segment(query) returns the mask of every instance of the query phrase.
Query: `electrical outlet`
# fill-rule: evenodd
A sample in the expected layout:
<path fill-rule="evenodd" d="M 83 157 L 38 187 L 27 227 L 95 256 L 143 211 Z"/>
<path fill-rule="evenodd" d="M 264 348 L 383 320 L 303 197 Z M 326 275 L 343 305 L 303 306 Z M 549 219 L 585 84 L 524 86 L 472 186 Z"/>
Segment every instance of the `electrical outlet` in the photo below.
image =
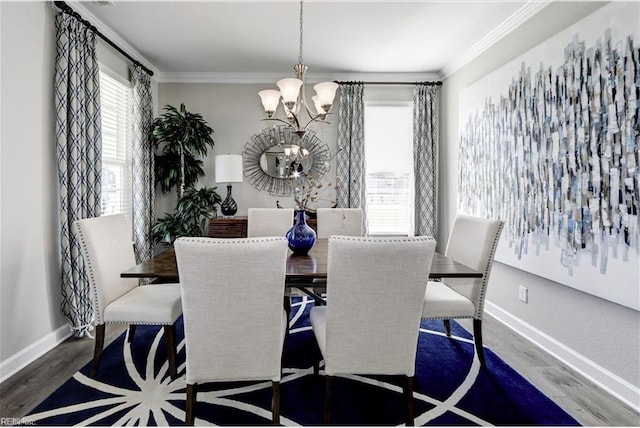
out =
<path fill-rule="evenodd" d="M 519 288 L 519 298 L 520 302 L 527 303 L 528 303 L 528 288 L 527 288 L 524 286 L 520 285 Z"/>

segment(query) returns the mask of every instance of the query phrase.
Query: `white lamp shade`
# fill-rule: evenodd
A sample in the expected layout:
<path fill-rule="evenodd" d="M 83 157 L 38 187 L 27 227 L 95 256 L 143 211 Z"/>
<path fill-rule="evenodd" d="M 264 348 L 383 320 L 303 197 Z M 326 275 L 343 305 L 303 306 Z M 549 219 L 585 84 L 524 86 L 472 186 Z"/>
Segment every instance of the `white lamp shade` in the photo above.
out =
<path fill-rule="evenodd" d="M 298 97 L 299 91 L 303 83 L 302 80 L 295 78 L 286 78 L 278 81 L 277 85 L 280 90 L 284 102 L 296 102 Z"/>
<path fill-rule="evenodd" d="M 218 183 L 222 183 L 243 182 L 243 171 L 242 156 L 240 155 L 226 154 L 228 155 L 219 155 L 215 156 L 215 181 Z"/>
<path fill-rule="evenodd" d="M 281 95 L 279 91 L 275 90 L 263 90 L 258 92 L 259 97 L 260 96 L 262 103 L 265 112 L 275 112 L 278 106 Z"/>
<path fill-rule="evenodd" d="M 317 95 L 312 96 L 312 98 L 316 111 L 319 114 L 326 114 L 327 112 L 323 109 L 319 99 Z"/>
<path fill-rule="evenodd" d="M 335 95 L 337 89 L 339 85 L 334 82 L 323 82 L 317 84 L 313 87 L 317 94 L 318 98 L 318 104 L 322 106 L 328 105 L 332 105 Z"/>

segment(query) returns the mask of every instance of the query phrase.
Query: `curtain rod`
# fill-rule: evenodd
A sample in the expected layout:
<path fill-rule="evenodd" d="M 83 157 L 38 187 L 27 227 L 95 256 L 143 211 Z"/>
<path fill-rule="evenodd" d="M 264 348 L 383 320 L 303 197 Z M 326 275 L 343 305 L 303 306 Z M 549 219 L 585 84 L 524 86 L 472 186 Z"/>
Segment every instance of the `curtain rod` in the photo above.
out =
<path fill-rule="evenodd" d="M 154 75 L 153 71 L 144 66 L 144 65 L 135 59 L 109 39 L 103 34 L 94 26 L 88 21 L 82 18 L 82 16 L 75 11 L 63 1 L 54 1 L 54 5 L 60 9 L 64 13 L 66 13 L 76 18 L 84 25 L 108 44 L 134 64 L 140 67 L 150 76 Z"/>
<path fill-rule="evenodd" d="M 419 82 L 421 81 L 411 82 L 394 82 L 388 81 L 390 82 L 375 81 L 371 82 L 355 81 L 340 81 L 334 80 L 335 83 L 348 85 L 351 84 L 361 83 L 365 85 L 411 85 L 422 84 L 430 86 L 441 86 L 443 82 L 439 81 L 427 81 Z"/>

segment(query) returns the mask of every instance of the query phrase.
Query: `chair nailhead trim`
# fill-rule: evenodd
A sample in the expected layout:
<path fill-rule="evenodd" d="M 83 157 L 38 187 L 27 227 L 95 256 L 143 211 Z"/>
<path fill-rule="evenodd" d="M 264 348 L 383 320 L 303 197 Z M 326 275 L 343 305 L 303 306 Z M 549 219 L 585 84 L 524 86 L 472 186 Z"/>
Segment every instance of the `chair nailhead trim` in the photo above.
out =
<path fill-rule="evenodd" d="M 362 242 L 377 242 L 381 243 L 398 242 L 407 242 L 434 241 L 434 238 L 430 236 L 401 237 L 389 238 L 362 237 L 352 236 L 333 236 L 328 239 L 331 240 L 355 241 Z"/>
<path fill-rule="evenodd" d="M 83 254 L 83 259 L 90 287 L 92 298 L 94 317 L 94 321 L 95 325 L 104 324 L 103 315 L 103 310 L 100 310 L 99 299 L 95 278 L 94 269 L 90 259 L 85 237 L 78 222 L 76 222 L 76 231 Z"/>
<path fill-rule="evenodd" d="M 479 304 L 475 314 L 474 319 L 482 319 L 484 303 L 489 274 L 491 269 L 495 253 L 501 232 L 505 222 L 500 221 L 489 252 L 488 263 L 487 263 L 483 272 L 482 282 L 480 294 Z"/>
<path fill-rule="evenodd" d="M 223 245 L 236 244 L 245 244 L 255 242 L 275 242 L 284 241 L 287 239 L 284 237 L 265 237 L 243 238 L 236 239 L 220 238 L 198 237 L 182 237 L 177 240 L 184 242 L 197 243 L 213 245 L 219 244 Z"/>

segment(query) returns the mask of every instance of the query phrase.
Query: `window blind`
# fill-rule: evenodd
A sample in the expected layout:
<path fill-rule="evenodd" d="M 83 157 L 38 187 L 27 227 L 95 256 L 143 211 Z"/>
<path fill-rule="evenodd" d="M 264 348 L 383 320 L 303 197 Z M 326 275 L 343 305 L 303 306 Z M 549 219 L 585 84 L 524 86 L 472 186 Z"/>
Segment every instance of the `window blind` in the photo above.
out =
<path fill-rule="evenodd" d="M 412 103 L 384 103 L 366 102 L 365 107 L 365 156 L 368 226 L 370 235 L 395 235 L 412 236 L 414 232 L 414 195 Z"/>
<path fill-rule="evenodd" d="M 132 188 L 131 140 L 132 124 L 132 90 L 130 86 L 121 82 L 101 71 L 100 76 L 102 128 L 102 215 L 124 213 L 130 217 L 131 210 Z"/>

